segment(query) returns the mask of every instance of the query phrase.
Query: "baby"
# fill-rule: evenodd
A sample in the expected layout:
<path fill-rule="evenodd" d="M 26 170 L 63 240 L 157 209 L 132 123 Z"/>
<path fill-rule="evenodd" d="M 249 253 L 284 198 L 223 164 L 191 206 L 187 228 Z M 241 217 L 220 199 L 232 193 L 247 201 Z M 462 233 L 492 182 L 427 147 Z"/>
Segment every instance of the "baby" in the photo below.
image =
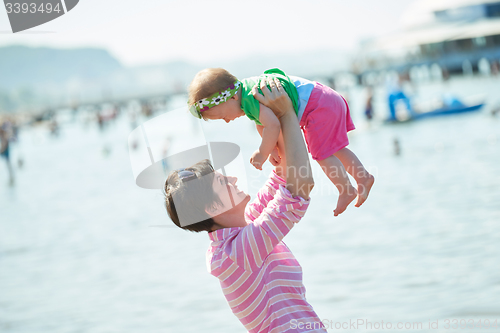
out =
<path fill-rule="evenodd" d="M 374 182 L 374 178 L 364 167 L 354 153 L 347 148 L 348 142 L 347 132 L 355 128 L 351 118 L 349 108 L 345 99 L 334 90 L 319 83 L 297 77 L 289 76 L 279 69 L 266 70 L 262 76 L 239 80 L 223 68 L 209 68 L 198 73 L 189 86 L 189 110 L 198 119 L 222 119 L 228 122 L 245 115 L 256 123 L 257 129 L 262 138 L 261 146 L 252 154 L 251 164 L 262 171 L 262 165 L 270 156 L 270 162 L 274 165 L 279 165 L 284 156 L 284 145 L 280 130 L 280 122 L 271 110 L 257 101 L 253 95 L 256 90 L 260 92 L 260 81 L 277 79 L 290 98 L 304 134 L 309 152 L 339 191 L 339 196 L 333 216 L 340 215 L 357 196 L 356 207 L 361 206 L 366 199 Z M 347 175 L 346 170 L 357 181 L 357 190 L 353 187 Z"/>

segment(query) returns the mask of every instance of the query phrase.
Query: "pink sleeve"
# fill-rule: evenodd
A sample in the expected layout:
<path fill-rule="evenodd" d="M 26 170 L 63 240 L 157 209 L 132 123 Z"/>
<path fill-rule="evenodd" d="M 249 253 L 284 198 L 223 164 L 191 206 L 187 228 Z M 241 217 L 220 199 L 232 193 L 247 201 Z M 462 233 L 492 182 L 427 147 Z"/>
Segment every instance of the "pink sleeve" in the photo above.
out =
<path fill-rule="evenodd" d="M 239 266 L 248 271 L 252 271 L 259 268 L 269 254 L 291 229 L 295 223 L 299 222 L 304 215 L 306 211 L 310 201 L 298 196 L 294 198 L 284 185 L 280 184 L 274 196 L 256 219 L 242 230 L 232 241 L 228 243 L 225 249 L 226 255 Z M 260 205 L 264 202 L 260 200 Z"/>
<path fill-rule="evenodd" d="M 245 211 L 245 215 L 248 220 L 253 221 L 261 214 L 265 207 L 267 207 L 269 201 L 273 199 L 280 185 L 286 186 L 285 180 L 272 171 L 267 181 L 257 194 L 257 196 L 253 202 L 248 205 Z"/>

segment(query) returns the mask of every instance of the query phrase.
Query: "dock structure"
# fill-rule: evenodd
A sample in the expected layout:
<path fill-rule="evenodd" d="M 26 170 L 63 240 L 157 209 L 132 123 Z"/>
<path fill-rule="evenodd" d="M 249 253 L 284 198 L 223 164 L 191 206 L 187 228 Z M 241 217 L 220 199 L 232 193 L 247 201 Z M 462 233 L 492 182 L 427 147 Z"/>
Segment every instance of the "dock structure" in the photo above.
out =
<path fill-rule="evenodd" d="M 445 78 L 450 75 L 481 73 L 486 75 L 498 73 L 500 61 L 500 0 L 420 0 L 410 7 L 401 20 L 405 23 L 402 29 L 395 33 L 366 41 L 362 45 L 361 50 L 352 64 L 354 71 L 366 81 L 375 74 L 388 71 L 395 71 L 399 73 L 405 73 L 413 78 Z"/>
<path fill-rule="evenodd" d="M 100 113 L 108 106 L 119 108 L 135 103 L 136 105 L 145 116 L 150 116 L 158 109 L 164 109 L 166 105 L 170 102 L 173 97 L 185 94 L 185 92 L 167 92 L 163 93 L 141 94 L 129 95 L 125 95 L 113 97 L 105 97 L 64 103 L 45 105 L 41 105 L 36 108 L 22 113 L 30 115 L 35 122 L 50 120 L 60 112 L 67 111 L 69 110 L 76 113 L 82 111 Z"/>

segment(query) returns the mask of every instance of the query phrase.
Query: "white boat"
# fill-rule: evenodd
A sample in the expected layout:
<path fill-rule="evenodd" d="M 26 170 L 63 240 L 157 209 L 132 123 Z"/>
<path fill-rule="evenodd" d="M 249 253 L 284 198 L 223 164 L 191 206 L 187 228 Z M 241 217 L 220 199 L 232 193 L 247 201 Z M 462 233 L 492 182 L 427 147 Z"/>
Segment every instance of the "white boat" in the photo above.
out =
<path fill-rule="evenodd" d="M 369 40 L 361 44 L 360 53 L 353 65 L 361 73 L 385 70 L 407 71 L 410 75 L 415 74 L 422 76 L 441 76 L 443 71 L 450 73 L 470 73 L 477 71 L 488 73 L 500 62 L 500 0 L 421 0 L 410 6 L 401 19 L 404 23 L 401 29 L 392 34 Z"/>

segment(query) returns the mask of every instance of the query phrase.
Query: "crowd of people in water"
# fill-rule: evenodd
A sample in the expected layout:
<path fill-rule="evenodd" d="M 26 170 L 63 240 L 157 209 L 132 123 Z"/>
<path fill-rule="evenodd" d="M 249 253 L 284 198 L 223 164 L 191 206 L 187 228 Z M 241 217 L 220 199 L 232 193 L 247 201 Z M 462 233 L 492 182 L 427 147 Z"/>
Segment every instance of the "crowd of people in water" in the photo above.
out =
<path fill-rule="evenodd" d="M 8 182 L 10 186 L 14 185 L 15 181 L 14 172 L 14 168 L 11 159 L 11 148 L 18 140 L 19 127 L 14 117 L 7 117 L 3 120 L 0 119 L 0 158 L 5 161 L 8 173 Z M 18 161 L 18 165 L 21 169 L 23 163 L 20 158 Z"/>
<path fill-rule="evenodd" d="M 143 121 L 153 116 L 168 107 L 168 99 L 156 100 L 149 100 L 114 103 L 103 103 L 95 105 L 88 105 L 76 106 L 69 109 L 53 110 L 47 110 L 38 114 L 0 113 L 0 164 L 5 164 L 0 167 L 0 186 L 4 182 L 5 176 L 4 170 L 7 174 L 7 182 L 8 186 L 14 186 L 16 183 L 16 175 L 23 167 L 25 162 L 23 157 L 19 152 L 16 146 L 20 145 L 20 130 L 27 129 L 33 127 L 41 127 L 45 128 L 48 136 L 53 139 L 57 139 L 61 136 L 62 128 L 65 122 L 60 119 L 63 112 L 70 119 L 80 119 L 85 127 L 90 126 L 94 124 L 101 132 L 105 132 L 109 127 L 121 117 L 127 117 L 131 130 L 135 128 Z M 104 144 L 102 151 L 104 155 L 109 155 L 111 151 L 110 147 Z"/>

